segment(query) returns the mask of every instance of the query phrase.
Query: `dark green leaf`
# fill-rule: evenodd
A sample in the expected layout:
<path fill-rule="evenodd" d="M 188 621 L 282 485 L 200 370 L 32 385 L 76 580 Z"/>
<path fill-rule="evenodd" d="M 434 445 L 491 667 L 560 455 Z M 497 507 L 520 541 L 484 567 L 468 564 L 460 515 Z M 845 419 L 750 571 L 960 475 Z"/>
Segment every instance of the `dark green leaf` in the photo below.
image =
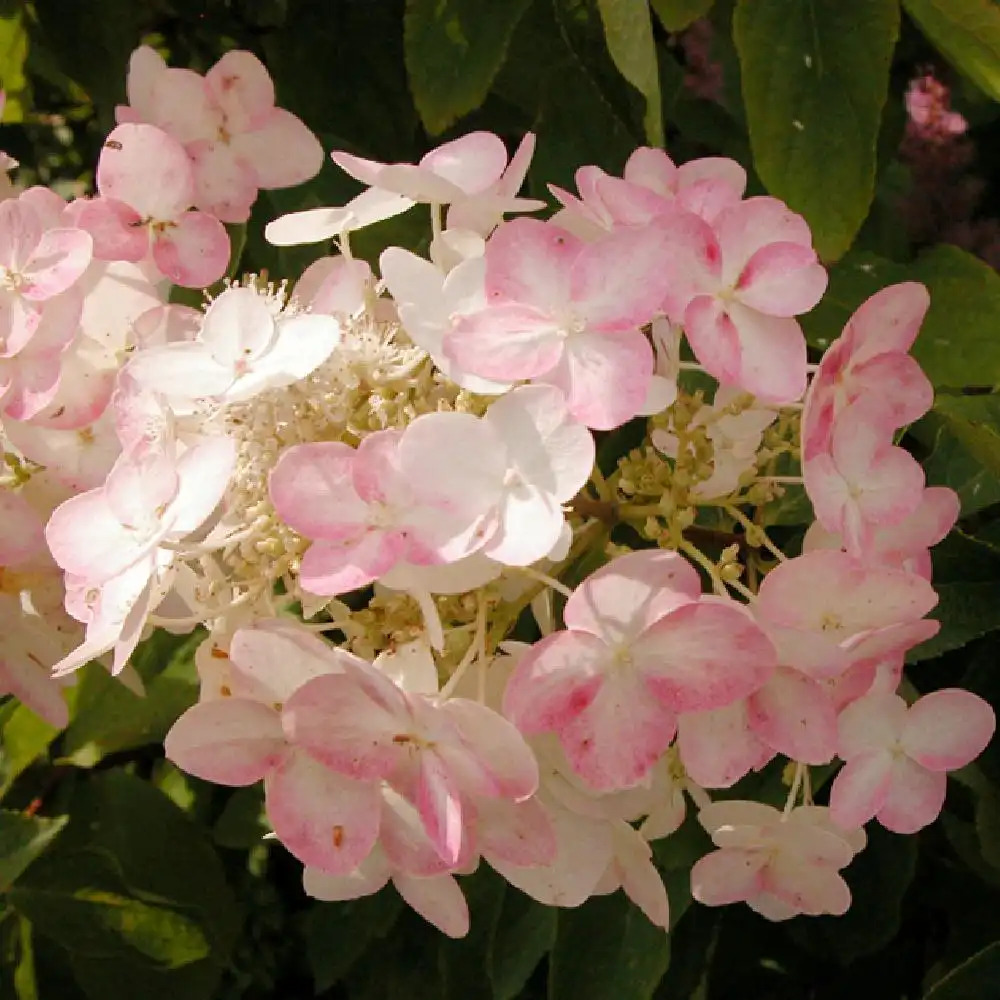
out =
<path fill-rule="evenodd" d="M 620 891 L 607 896 L 592 897 L 577 909 L 559 910 L 555 943 L 550 958 L 549 1000 L 644 1000 L 651 997 L 669 962 L 669 941 L 666 932 L 650 923 L 646 916 Z"/>
<path fill-rule="evenodd" d="M 368 897 L 343 903 L 319 903 L 313 906 L 307 915 L 304 929 L 307 955 L 317 994 L 324 992 L 343 978 L 357 961 L 375 941 L 388 933 L 402 910 L 402 903 L 398 895 L 390 888 Z"/>
<path fill-rule="evenodd" d="M 815 244 L 823 259 L 835 260 L 849 248 L 869 209 L 874 194 L 877 138 L 888 86 L 890 62 L 898 31 L 899 15 L 897 0 L 738 0 L 734 20 L 734 36 L 740 59 L 743 91 L 756 170 L 768 190 L 804 215 L 812 228 Z"/>
<path fill-rule="evenodd" d="M 23 705 L 11 701 L 0 710 L 0 798 L 2 798 L 19 775 L 45 752 L 60 731 Z"/>
<path fill-rule="evenodd" d="M 902 0 L 906 11 L 918 24 L 935 47 L 951 61 L 954 66 L 971 79 L 986 93 L 996 101 L 1000 101 L 1000 9 L 994 0 Z"/>
<path fill-rule="evenodd" d="M 1000 501 L 1000 478 L 988 469 L 969 451 L 964 442 L 956 436 L 952 427 L 937 412 L 933 412 L 913 427 L 914 435 L 929 447 L 930 453 L 923 463 L 928 485 L 947 485 L 956 491 L 961 501 L 963 515 L 969 515 Z"/>
<path fill-rule="evenodd" d="M 979 952 L 937 981 L 925 994 L 924 1000 L 985 1000 L 996 993 L 997 984 L 1000 980 L 1000 942 L 994 942 Z"/>
<path fill-rule="evenodd" d="M 28 36 L 24 22 L 24 8 L 19 6 L 15 10 L 8 9 L 0 13 L 0 85 L 4 90 L 6 98 L 2 114 L 2 123 L 7 124 L 23 121 L 31 101 L 23 65 L 28 53 Z"/>
<path fill-rule="evenodd" d="M 22 813 L 0 809 L 0 893 L 5 892 L 40 854 L 44 852 L 60 832 L 67 822 L 67 816 L 53 817 L 29 816 Z"/>
<path fill-rule="evenodd" d="M 264 811 L 263 791 L 260 785 L 236 789 L 227 799 L 226 804 L 213 829 L 213 839 L 221 846 L 234 849 L 248 849 L 258 843 L 271 829 Z"/>
<path fill-rule="evenodd" d="M 530 0 L 506 0 L 502 4 L 484 0 L 407 0 L 404 33 L 405 61 L 411 89 L 417 109 L 428 132 L 438 135 L 463 116 L 482 104 L 504 60 L 511 37 Z"/>
<path fill-rule="evenodd" d="M 470 915 L 470 932 L 462 939 L 442 939 L 439 948 L 439 966 L 442 978 L 442 1000 L 493 1000 L 490 976 L 490 951 L 506 890 L 506 882 L 488 866 L 481 864 L 475 873 L 461 880 L 461 886 L 469 907 Z"/>
<path fill-rule="evenodd" d="M 495 1000 L 513 1000 L 518 997 L 527 981 L 544 956 L 550 951 L 554 943 L 557 923 L 557 909 L 543 905 L 515 889 L 508 889 L 504 896 L 489 954 L 489 974 Z"/>

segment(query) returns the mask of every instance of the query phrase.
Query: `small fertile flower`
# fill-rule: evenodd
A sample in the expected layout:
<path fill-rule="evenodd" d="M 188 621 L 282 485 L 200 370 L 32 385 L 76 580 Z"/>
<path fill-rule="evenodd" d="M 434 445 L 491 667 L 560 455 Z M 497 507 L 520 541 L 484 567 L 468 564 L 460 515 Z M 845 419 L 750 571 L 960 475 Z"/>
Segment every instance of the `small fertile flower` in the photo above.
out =
<path fill-rule="evenodd" d="M 734 702 L 760 687 L 774 667 L 774 648 L 741 607 L 733 603 L 701 599 L 699 575 L 679 554 L 659 551 L 634 553 L 617 558 L 584 581 L 567 602 L 563 616 L 567 628 L 539 641 L 519 659 L 504 696 L 504 711 L 524 733 L 556 732 L 574 770 L 597 791 L 626 788 L 641 782 L 672 740 L 679 712 L 712 709 Z"/>
<path fill-rule="evenodd" d="M 274 86 L 264 65 L 249 51 L 227 51 L 203 78 L 191 70 L 168 68 L 160 56 L 148 46 L 140 46 L 131 56 L 127 85 L 130 107 L 118 107 L 118 122 L 145 122 L 166 131 L 183 145 L 192 163 L 194 186 L 193 205 L 223 222 L 246 222 L 259 189 L 276 189 L 300 184 L 314 177 L 322 165 L 323 151 L 317 139 L 295 115 L 275 106 Z"/>
<path fill-rule="evenodd" d="M 835 420 L 848 407 L 862 396 L 875 397 L 885 409 L 890 431 L 910 423 L 929 409 L 933 401 L 933 388 L 916 361 L 907 353 L 915 340 L 929 304 L 929 296 L 925 287 L 912 281 L 887 287 L 866 300 L 850 318 L 841 337 L 827 349 L 806 395 L 802 426 L 803 456 L 806 461 L 829 449 Z"/>
<path fill-rule="evenodd" d="M 675 243 L 664 264 L 669 278 L 665 299 L 667 315 L 682 325 L 693 352 L 705 369 L 723 384 L 738 387 L 768 403 L 784 403 L 799 400 L 806 387 L 806 349 L 804 335 L 793 317 L 814 307 L 827 285 L 827 274 L 817 260 L 807 223 L 775 198 L 755 197 L 723 210 L 710 225 L 691 213 L 677 213 L 664 222 Z"/>
<path fill-rule="evenodd" d="M 655 363 L 650 343 L 639 329 L 657 314 L 667 287 L 663 261 L 670 248 L 664 235 L 656 228 L 614 234 L 588 245 L 553 224 L 520 218 L 504 225 L 486 244 L 486 309 L 460 316 L 444 340 L 444 352 L 459 368 L 487 378 L 508 381 L 535 379 L 556 385 L 566 396 L 572 415 L 592 428 L 607 429 L 628 421 L 644 407 Z"/>
<path fill-rule="evenodd" d="M 197 401 L 204 400 L 220 405 L 244 401 L 266 389 L 280 388 L 306 377 L 328 358 L 342 337 L 340 323 L 330 315 L 291 312 L 276 314 L 267 301 L 252 288 L 234 286 L 219 294 L 205 314 L 196 340 L 170 343 L 136 352 L 127 367 L 130 376 L 143 386 L 169 400 L 173 411 L 179 415 L 197 407 Z"/>
<path fill-rule="evenodd" d="M 97 187 L 101 197 L 80 214 L 77 221 L 95 237 L 95 255 L 102 259 L 142 260 L 151 249 L 157 268 L 174 283 L 188 287 L 205 287 L 223 277 L 230 256 L 230 240 L 219 218 L 201 211 L 190 211 L 196 197 L 192 167 L 182 145 L 168 133 L 148 124 L 128 124 L 119 125 L 107 138 L 97 168 Z"/>
<path fill-rule="evenodd" d="M 944 803 L 948 772 L 965 766 L 983 751 L 995 732 L 996 720 L 991 706 L 976 695 L 960 689 L 942 689 L 923 696 L 908 707 L 902 698 L 890 693 L 872 693 L 850 704 L 839 716 L 839 755 L 847 762 L 835 778 L 830 795 L 831 816 L 841 825 L 860 826 L 875 816 L 885 828 L 901 834 L 912 834 L 936 819 Z"/>
<path fill-rule="evenodd" d="M 717 801 L 702 809 L 698 817 L 718 848 L 697 862 L 690 873 L 693 898 L 706 905 L 715 906 L 742 901 L 769 920 L 780 921 L 797 915 L 844 914 L 851 903 L 850 889 L 839 873 L 865 845 L 864 831 L 838 827 L 821 807 L 800 807 L 785 815 L 773 807 L 750 801 Z"/>

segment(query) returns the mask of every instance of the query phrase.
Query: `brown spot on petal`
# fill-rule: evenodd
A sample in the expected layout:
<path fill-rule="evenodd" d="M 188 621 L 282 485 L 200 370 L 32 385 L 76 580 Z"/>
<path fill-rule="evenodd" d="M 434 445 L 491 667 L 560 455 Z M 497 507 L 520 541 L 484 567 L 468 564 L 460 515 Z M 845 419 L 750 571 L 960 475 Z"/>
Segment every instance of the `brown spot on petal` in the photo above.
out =
<path fill-rule="evenodd" d="M 214 645 L 210 648 L 210 657 L 218 659 L 229 659 L 228 653 L 219 647 Z"/>
<path fill-rule="evenodd" d="M 338 849 L 342 846 L 344 838 L 344 827 L 341 825 L 334 825 L 332 832 L 332 840 L 334 847 Z"/>
<path fill-rule="evenodd" d="M 227 685 L 223 684 L 220 688 L 220 695 L 223 697 L 230 697 L 232 694 L 231 688 Z"/>

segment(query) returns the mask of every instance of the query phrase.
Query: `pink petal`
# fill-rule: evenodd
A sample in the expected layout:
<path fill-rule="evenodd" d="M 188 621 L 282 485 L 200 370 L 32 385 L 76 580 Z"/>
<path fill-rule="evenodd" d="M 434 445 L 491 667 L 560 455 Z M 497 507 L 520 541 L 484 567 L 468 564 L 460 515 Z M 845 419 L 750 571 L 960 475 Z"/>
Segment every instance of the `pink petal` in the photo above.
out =
<path fill-rule="evenodd" d="M 204 398 L 223 394 L 233 381 L 233 370 L 220 365 L 214 358 L 208 345 L 194 342 L 180 342 L 145 349 L 133 354 L 127 365 L 129 376 L 148 389 L 169 396 L 180 395 L 184 398 Z"/>
<path fill-rule="evenodd" d="M 406 733 L 407 721 L 371 699 L 351 674 L 329 674 L 308 680 L 285 701 L 282 718 L 289 740 L 307 750 L 310 755 L 331 769 L 354 778 L 371 780 L 388 776 L 406 753 L 405 745 L 394 741 L 394 735 Z"/>
<path fill-rule="evenodd" d="M 215 137 L 225 123 L 221 111 L 212 101 L 204 79 L 200 74 L 188 69 L 170 67 L 159 73 L 153 84 L 153 106 L 150 110 L 149 121 L 184 145 Z"/>
<path fill-rule="evenodd" d="M 80 278 L 90 263 L 93 253 L 93 241 L 90 235 L 82 229 L 61 228 L 47 230 L 33 250 L 22 272 L 24 282 L 19 289 L 20 294 L 30 300 L 46 300 L 64 292 Z"/>
<path fill-rule="evenodd" d="M 440 740 L 436 749 L 459 780 L 463 791 L 476 796 L 505 798 L 519 801 L 525 799 L 537 790 L 539 778 L 537 761 L 518 730 L 508 721 L 488 707 L 464 698 L 451 698 L 440 705 L 439 710 L 457 729 L 462 738 L 462 744 Z"/>
<path fill-rule="evenodd" d="M 307 267 L 295 285 L 293 294 L 302 306 L 309 307 L 313 313 L 351 315 L 363 306 L 366 292 L 372 283 L 372 272 L 367 262 L 338 256 L 321 258 Z M 408 252 L 399 250 L 402 255 Z"/>
<path fill-rule="evenodd" d="M 500 227 L 487 243 L 486 256 L 486 290 L 488 302 L 512 302 L 532 307 L 541 313 L 551 315 L 566 308 L 572 297 L 573 265 L 585 246 L 574 236 L 552 224 L 531 219 L 517 218 Z"/>
<path fill-rule="evenodd" d="M 762 870 L 767 861 L 767 856 L 764 852 L 738 849 L 725 849 L 711 852 L 696 862 L 691 871 L 691 888 L 693 897 L 703 905 L 718 906 L 746 900 L 759 892 L 762 885 Z"/>
<path fill-rule="evenodd" d="M 773 754 L 761 741 L 750 727 L 746 701 L 738 701 L 725 707 L 703 712 L 686 712 L 679 715 L 677 744 L 686 772 L 702 788 L 729 788 L 752 769 L 762 766 Z"/>
<path fill-rule="evenodd" d="M 488 557 L 509 566 L 527 566 L 547 556 L 559 540 L 566 521 L 560 506 L 550 495 L 529 486 L 521 486 L 507 489 L 500 510 L 500 520 L 496 533 L 482 550 Z"/>
<path fill-rule="evenodd" d="M 316 541 L 302 557 L 299 573 L 299 580 L 303 588 L 312 594 L 323 596 L 335 596 L 366 586 L 383 575 L 405 556 L 410 548 L 409 542 L 398 532 L 369 531 L 360 533 L 353 539 L 345 538 L 336 542 Z"/>
<path fill-rule="evenodd" d="M 630 553 L 616 558 L 586 578 L 566 603 L 563 618 L 567 628 L 591 633 L 612 645 L 632 640 L 658 620 L 681 606 L 697 599 L 701 593 L 701 583 L 696 570 L 679 553 L 655 549 Z"/>
<path fill-rule="evenodd" d="M 357 781 L 331 771 L 302 753 L 290 753 L 282 765 L 265 780 L 266 808 L 278 839 L 304 864 L 315 866 L 336 875 L 345 875 L 359 865 L 370 853 L 377 837 L 382 800 L 375 785 Z"/>
<path fill-rule="evenodd" d="M 160 75 L 167 67 L 162 57 L 150 46 L 143 45 L 135 48 L 130 57 L 126 81 L 126 92 L 131 109 L 139 116 L 138 120 L 149 119 L 153 112 L 153 93 L 156 82 Z"/>
<path fill-rule="evenodd" d="M 621 669 L 607 675 L 595 698 L 573 719 L 559 729 L 558 736 L 573 770 L 594 790 L 607 791 L 633 787 L 644 779 L 656 761 L 666 750 L 675 733 L 676 720 L 671 710 L 655 699 L 651 699 L 642 678 L 631 670 Z"/>
<path fill-rule="evenodd" d="M 462 369 L 484 377 L 511 380 L 536 377 L 552 370 L 563 353 L 564 338 L 558 324 L 547 315 L 532 308 L 516 304 L 507 303 L 490 306 L 483 310 L 458 317 L 451 330 L 445 333 L 443 344 L 446 357 Z"/>
<path fill-rule="evenodd" d="M 674 251 L 672 235 L 664 228 L 651 226 L 641 229 L 616 232 L 584 246 L 573 263 L 571 290 L 574 311 L 594 330 L 624 332 L 646 325 L 660 311 L 671 281 L 664 263 Z"/>
<path fill-rule="evenodd" d="M 352 473 L 356 450 L 341 442 L 318 442 L 313 444 L 296 445 L 285 450 L 269 476 L 269 495 L 279 516 L 288 525 L 308 538 L 341 537 L 344 526 L 356 526 L 366 523 L 368 507 L 354 491 Z"/>
<path fill-rule="evenodd" d="M 284 109 L 274 108 L 264 122 L 255 129 L 233 136 L 232 147 L 252 168 L 259 187 L 266 190 L 295 186 L 313 178 L 321 169 L 324 158 L 322 146 L 314 134 L 294 115 Z"/>
<path fill-rule="evenodd" d="M 760 629 L 739 606 L 704 601 L 681 607 L 653 624 L 631 645 L 631 658 L 655 698 L 675 711 L 699 711 L 722 707 L 749 695 L 763 684 L 774 669 L 776 658 L 774 647 Z"/>
<path fill-rule="evenodd" d="M 799 400 L 806 389 L 806 343 L 800 327 L 794 319 L 765 315 L 734 300 L 723 309 L 716 300 L 700 297 L 693 301 L 684 314 L 685 333 L 697 358 L 708 371 L 723 383 L 734 385 L 758 397 L 762 402 L 783 403 Z"/>
<path fill-rule="evenodd" d="M 181 214 L 174 224 L 164 230 L 153 242 L 153 258 L 160 271 L 175 283 L 184 287 L 198 288 L 210 286 L 224 275 L 229 262 L 231 248 L 228 235 L 222 223 L 215 217 L 198 211 L 190 211 Z"/>
<path fill-rule="evenodd" d="M 778 199 L 769 197 L 752 197 L 721 213 L 714 224 L 724 258 L 723 284 L 733 284 L 756 252 L 770 244 L 788 242 L 810 247 L 813 241 L 807 223 Z"/>
<path fill-rule="evenodd" d="M 426 751 L 419 754 L 415 798 L 424 828 L 439 856 L 449 865 L 454 865 L 461 855 L 463 842 L 466 835 L 464 827 L 465 819 L 461 798 L 453 776 L 446 764 L 436 753 Z"/>
<path fill-rule="evenodd" d="M 740 301 L 746 306 L 771 316 L 794 316 L 808 311 L 816 305 L 826 288 L 828 279 L 825 269 L 816 262 L 816 254 L 810 247 L 794 243 L 772 243 L 762 248 L 752 256 L 740 274 L 736 289 Z"/>
<path fill-rule="evenodd" d="M 116 260 L 141 261 L 149 251 L 149 231 L 138 212 L 123 202 L 108 197 L 95 197 L 88 199 L 78 199 L 70 205 L 71 217 L 75 224 L 89 233 L 93 241 L 93 256 L 100 260 Z"/>
<path fill-rule="evenodd" d="M 420 915 L 443 933 L 452 938 L 463 938 L 470 929 L 470 919 L 467 904 L 458 883 L 451 875 L 443 874 L 422 878 L 413 877 L 396 871 L 393 875 L 393 883 L 402 898 Z"/>
<path fill-rule="evenodd" d="M 911 355 L 896 352 L 881 354 L 853 367 L 846 382 L 850 401 L 867 394 L 876 395 L 889 410 L 894 427 L 900 427 L 910 424 L 929 410 L 933 403 L 934 394 L 933 387 L 917 361 Z"/>
<path fill-rule="evenodd" d="M 246 160 L 230 145 L 220 141 L 205 141 L 189 146 L 188 153 L 192 162 L 195 185 L 193 203 L 198 209 L 216 217 L 222 222 L 235 223 L 245 222 L 249 217 L 251 208 L 257 196 L 258 187 L 256 174 Z"/>
<path fill-rule="evenodd" d="M 721 251 L 712 228 L 702 219 L 692 212 L 680 211 L 661 219 L 657 224 L 669 236 L 670 252 L 663 262 L 665 273 L 670 277 L 664 300 L 666 313 L 672 322 L 681 323 L 688 307 L 697 296 L 714 294 L 720 287 L 721 267 Z"/>
<path fill-rule="evenodd" d="M 69 721 L 69 710 L 60 685 L 46 667 L 42 665 L 30 651 L 6 650 L 0 657 L 0 693 L 13 695 L 37 715 L 51 725 L 59 729 L 65 728 Z"/>
<path fill-rule="evenodd" d="M 767 868 L 764 881 L 765 891 L 771 893 L 798 913 L 809 915 L 831 914 L 842 915 L 849 908 L 851 900 L 850 892 L 843 878 L 829 868 L 819 864 L 804 862 L 795 856 L 779 855 Z"/>
<path fill-rule="evenodd" d="M 850 345 L 853 364 L 858 365 L 880 354 L 890 352 L 906 353 L 911 348 L 930 303 L 930 298 L 926 288 L 917 282 L 905 282 L 886 287 L 869 298 L 854 312 L 843 332 Z"/>
<path fill-rule="evenodd" d="M 668 155 L 661 149 L 650 147 L 639 147 L 629 157 L 624 167 L 623 176 L 625 180 L 647 188 L 662 195 L 669 195 L 675 193 L 678 177 L 678 169 Z"/>
<path fill-rule="evenodd" d="M 351 211 L 345 207 L 323 207 L 284 215 L 268 223 L 265 228 L 265 237 L 273 246 L 290 246 L 320 242 L 333 238 L 350 229 Z"/>
<path fill-rule="evenodd" d="M 477 846 L 486 860 L 492 864 L 495 859 L 517 866 L 535 866 L 552 864 L 555 860 L 558 848 L 554 830 L 548 814 L 536 797 L 517 803 L 499 799 L 483 800 L 477 804 Z"/>
<path fill-rule="evenodd" d="M 899 757 L 893 764 L 887 796 L 875 815 L 878 821 L 887 829 L 900 834 L 912 834 L 933 822 L 940 813 L 945 801 L 947 785 L 947 774 L 942 771 L 930 771 L 905 757 Z"/>
<path fill-rule="evenodd" d="M 105 142 L 97 167 L 97 186 L 101 195 L 121 201 L 136 211 L 143 219 L 163 222 L 176 220 L 194 201 L 194 180 L 191 166 L 183 147 L 175 138 L 158 128 L 145 124 L 123 124 L 114 129 Z"/>
<path fill-rule="evenodd" d="M 622 821 L 614 825 L 615 843 L 615 870 L 621 880 L 621 885 L 629 899 L 641 909 L 651 923 L 667 931 L 670 924 L 669 903 L 665 886 L 659 873 L 650 860 L 651 849 L 640 833 Z"/>
<path fill-rule="evenodd" d="M 895 764 L 891 753 L 884 750 L 871 750 L 852 757 L 837 774 L 830 789 L 830 816 L 837 824 L 846 829 L 862 826 L 883 808 L 889 795 L 890 785 L 894 780 Z"/>
<path fill-rule="evenodd" d="M 164 746 L 167 757 L 184 771 L 217 784 L 240 786 L 253 784 L 270 773 L 281 764 L 286 754 L 286 745 L 279 717 L 273 708 L 250 699 L 232 697 L 215 699 L 194 705 L 179 718 L 165 738 Z"/>
<path fill-rule="evenodd" d="M 450 182 L 467 194 L 475 194 L 486 190 L 499 180 L 507 164 L 507 151 L 502 141 L 493 133 L 479 131 L 470 133 L 442 145 L 425 155 L 420 161 L 420 166 L 427 168 Z"/>
<path fill-rule="evenodd" d="M 950 771 L 963 767 L 981 754 L 993 736 L 996 726 L 995 712 L 987 702 L 968 691 L 951 688 L 937 690 L 918 699 L 907 711 L 901 734 L 901 743 L 907 755 L 918 764 L 931 771 Z"/>
<path fill-rule="evenodd" d="M 899 740 L 904 727 L 907 713 L 905 702 L 893 693 L 873 692 L 851 703 L 840 714 L 838 720 L 838 755 L 848 761 L 858 756 L 882 750 L 890 750 Z"/>
<path fill-rule="evenodd" d="M 648 339 L 636 329 L 618 333 L 579 332 L 571 334 L 565 341 L 565 347 L 556 365 L 544 375 L 545 380 L 559 388 L 565 394 L 571 415 L 589 427 L 599 430 L 608 430 L 624 424 L 642 411 L 649 389 L 654 367 L 654 355 Z"/>
<path fill-rule="evenodd" d="M 835 706 L 827 689 L 815 680 L 795 670 L 779 667 L 765 685 L 750 696 L 750 720 L 755 734 L 774 750 L 794 760 L 816 765 L 828 763 L 837 752 L 837 716 Z"/>
<path fill-rule="evenodd" d="M 255 127 L 273 111 L 275 98 L 273 84 L 266 68 L 254 54 L 243 50 L 231 50 L 223 55 L 205 75 L 204 84 L 208 93 L 226 116 L 226 125 L 230 131 L 238 133 Z"/>
<path fill-rule="evenodd" d="M 343 875 L 335 875 L 315 867 L 305 867 L 303 874 L 303 888 L 308 895 L 319 900 L 337 902 L 352 900 L 373 894 L 383 888 L 390 879 L 390 868 L 383 856 L 376 850 L 360 863 L 358 867 Z"/>
<path fill-rule="evenodd" d="M 534 733 L 562 729 L 579 716 L 594 700 L 604 681 L 604 674 L 610 662 L 610 650 L 600 639 L 585 633 L 564 631 L 554 633 L 536 643 L 521 656 L 507 684 L 504 696 L 503 711 L 523 733 Z"/>

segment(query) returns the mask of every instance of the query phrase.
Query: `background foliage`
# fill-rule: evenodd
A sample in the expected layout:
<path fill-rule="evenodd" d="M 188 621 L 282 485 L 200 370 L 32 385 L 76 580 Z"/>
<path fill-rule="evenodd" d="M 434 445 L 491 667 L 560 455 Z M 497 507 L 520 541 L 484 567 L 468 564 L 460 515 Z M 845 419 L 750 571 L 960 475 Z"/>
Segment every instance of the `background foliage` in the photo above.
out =
<path fill-rule="evenodd" d="M 544 197 L 546 181 L 572 187 L 572 171 L 583 162 L 618 171 L 635 145 L 664 143 L 677 161 L 712 154 L 733 156 L 751 170 L 751 191 L 774 193 L 807 217 L 831 276 L 830 292 L 804 323 L 814 348 L 830 343 L 855 305 L 887 283 L 914 277 L 931 287 L 932 308 L 914 351 L 938 390 L 934 409 L 905 438 L 934 484 L 951 485 L 962 498 L 962 521 L 935 555 L 942 633 L 912 653 L 912 679 L 921 692 L 960 683 L 1000 706 L 1000 280 L 1000 189 L 1000 7 L 992 0 L 681 0 L 20 0 L 0 0 L 0 75 L 7 94 L 0 145 L 21 161 L 21 180 L 83 192 L 123 90 L 128 55 L 143 40 L 159 46 L 172 64 L 205 70 L 229 47 L 249 48 L 265 61 L 277 83 L 278 102 L 303 118 L 325 145 L 387 160 L 410 160 L 457 132 L 488 127 L 512 142 L 529 129 L 539 136 L 529 191 Z M 618 893 L 569 911 L 547 911 L 484 870 L 464 880 L 474 927 L 464 941 L 446 941 L 388 891 L 349 904 L 316 904 L 301 893 L 299 865 L 264 839 L 259 790 L 210 787 L 177 771 L 162 758 L 162 735 L 196 696 L 192 638 L 156 635 L 135 657 L 149 694 L 142 700 L 93 667 L 79 677 L 69 728 L 58 733 L 13 701 L 0 705 L 0 996 L 28 1000 L 243 1000 L 325 998 L 720 1000 L 741 997 L 835 1000 L 855 996 L 962 1000 L 1000 995 L 1000 745 L 952 780 L 942 821 L 911 839 L 872 829 L 870 845 L 846 872 L 856 901 L 848 916 L 768 924 L 741 906 L 718 911 L 688 905 L 687 870 L 708 844 L 695 821 L 658 846 L 657 860 L 670 889 L 675 925 L 668 940 Z M 263 223 L 281 212 L 346 201 L 357 188 L 329 163 L 309 186 L 263 194 L 246 229 L 241 268 L 293 276 L 323 248 L 273 249 L 262 240 Z M 903 98 L 911 80 L 931 70 L 969 126 L 949 143 L 907 122 Z M 388 241 L 419 250 L 404 216 L 357 235 L 357 252 L 371 257 Z M 791 544 L 811 515 L 800 502 L 781 515 Z M 749 779 L 782 800 L 781 775 L 766 773 Z M 613 460 L 627 435 L 603 449 Z"/>

